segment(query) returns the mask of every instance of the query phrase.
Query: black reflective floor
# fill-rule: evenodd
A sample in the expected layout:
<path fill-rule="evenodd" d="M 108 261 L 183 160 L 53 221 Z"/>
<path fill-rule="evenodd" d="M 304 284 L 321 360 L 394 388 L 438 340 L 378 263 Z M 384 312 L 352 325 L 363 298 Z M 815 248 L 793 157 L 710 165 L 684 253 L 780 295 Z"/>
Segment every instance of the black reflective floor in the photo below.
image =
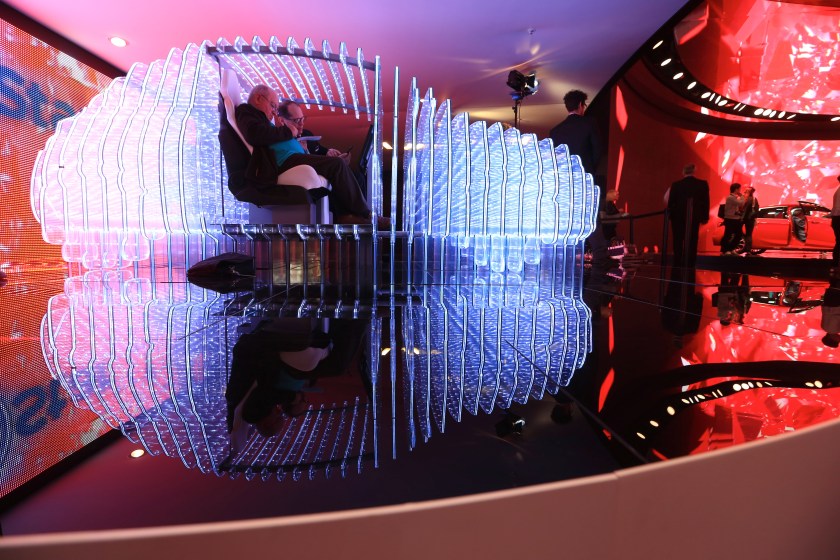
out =
<path fill-rule="evenodd" d="M 660 256 L 613 250 L 613 257 L 593 262 L 580 246 L 486 255 L 465 240 L 374 240 L 362 229 L 300 232 L 257 227 L 227 231 L 226 247 L 255 258 L 240 262 L 234 256 L 202 277 L 185 271 L 208 255 L 206 242 L 172 245 L 148 266 L 107 273 L 85 273 L 48 286 L 56 290 L 41 328 L 43 353 L 53 374 L 78 407 L 89 409 L 123 434 L 118 441 L 1 516 L 4 534 L 148 526 L 265 517 L 422 501 L 607 473 L 621 468 L 714 450 L 800 429 L 838 416 L 838 350 L 822 343 L 822 302 L 829 286 L 827 262 L 813 255 L 797 260 L 775 256 L 750 258 L 701 256 L 696 272 L 660 266 Z M 148 452 L 138 460 L 126 457 L 136 447 Z"/>

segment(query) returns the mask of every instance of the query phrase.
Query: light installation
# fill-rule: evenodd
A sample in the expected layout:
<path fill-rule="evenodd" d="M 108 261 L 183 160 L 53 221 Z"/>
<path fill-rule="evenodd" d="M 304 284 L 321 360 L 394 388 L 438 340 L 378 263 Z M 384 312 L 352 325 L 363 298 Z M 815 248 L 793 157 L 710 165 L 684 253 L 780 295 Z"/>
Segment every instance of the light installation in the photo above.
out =
<path fill-rule="evenodd" d="M 362 470 L 364 463 L 379 465 L 380 454 L 390 441 L 396 458 L 397 410 L 382 416 L 389 399 L 384 388 L 390 378 L 392 408 L 402 400 L 410 448 L 415 447 L 418 432 L 424 441 L 445 428 L 447 417 L 460 422 L 463 414 L 487 414 L 540 399 L 568 384 L 592 348 L 591 313 L 582 300 L 582 245 L 541 248 L 540 264 L 526 265 L 521 273 L 500 273 L 476 265 L 455 239 L 427 238 L 429 247 L 417 247 L 415 266 L 435 278 L 448 279 L 400 287 L 409 297 L 401 307 L 393 300 L 356 300 L 351 317 L 330 306 L 304 306 L 289 293 L 261 297 L 257 287 L 225 295 L 187 283 L 184 270 L 202 254 L 188 244 L 172 245 L 177 258 L 146 268 L 90 271 L 66 280 L 63 293 L 51 298 L 42 325 L 42 350 L 51 373 L 79 408 L 88 409 L 153 455 L 177 458 L 187 467 L 222 476 L 298 480 Z M 285 338 L 300 335 L 298 325 L 324 324 L 323 333 L 356 332 L 366 359 L 359 361 L 359 381 L 354 388 L 343 375 L 330 390 L 329 381 L 319 382 L 320 392 L 311 393 L 300 415 L 285 416 L 278 432 L 267 435 L 243 420 L 229 425 L 227 391 L 234 381 L 236 347 L 245 333 L 253 333 L 268 320 L 283 328 L 292 320 L 295 331 L 280 331 Z M 389 341 L 383 339 L 382 321 L 376 309 L 390 307 Z M 402 367 L 397 365 L 397 351 L 381 361 L 383 348 L 405 348 Z M 396 317 L 404 328 L 398 343 Z M 336 334 L 331 346 L 336 352 L 341 340 Z M 269 345 L 265 357 L 276 355 L 276 349 Z M 238 371 L 247 372 L 250 365 L 240 362 Z"/>
<path fill-rule="evenodd" d="M 31 184 L 31 206 L 46 242 L 61 245 L 65 261 L 78 262 L 88 269 L 119 267 L 149 259 L 151 243 L 171 234 L 218 234 L 221 224 L 248 223 L 248 206 L 236 200 L 227 188 L 227 180 L 218 139 L 220 67 L 233 68 L 246 92 L 258 83 L 266 83 L 286 98 L 323 108 L 351 110 L 374 120 L 373 165 L 380 168 L 381 138 L 378 61 L 366 62 L 360 49 L 352 59 L 343 43 L 336 55 L 325 41 L 320 52 L 307 40 L 302 48 L 291 38 L 284 44 L 272 37 L 267 45 L 257 36 L 250 44 L 239 38 L 232 44 L 224 39 L 172 50 L 166 60 L 134 65 L 124 78 L 116 79 L 80 113 L 61 122 L 35 162 Z M 376 174 L 370 189 L 375 212 L 381 205 L 381 178 Z"/>
<path fill-rule="evenodd" d="M 467 114 L 452 115 L 448 99 L 438 107 L 431 90 L 421 99 L 415 82 L 410 90 L 407 110 L 404 201 L 405 227 L 411 237 L 419 235 L 461 238 L 463 246 L 474 245 L 477 266 L 490 265 L 494 271 L 521 270 L 524 262 L 538 263 L 541 245 L 574 245 L 585 239 L 594 229 L 599 191 L 590 173 L 585 172 L 578 157 L 569 153 L 566 145 L 554 146 L 550 139 L 539 140 L 534 134 L 523 135 L 515 128 L 504 129 L 501 123 L 470 122 Z"/>
<path fill-rule="evenodd" d="M 301 415 L 290 419 L 280 435 L 265 438 L 253 429 L 228 433 L 225 393 L 233 348 L 239 336 L 254 317 L 227 312 L 228 299 L 217 293 L 186 283 L 182 268 L 166 264 L 159 269 L 93 271 L 66 280 L 64 292 L 50 299 L 42 325 L 42 347 L 51 374 L 59 381 L 77 407 L 91 410 L 112 428 L 119 429 L 130 441 L 140 444 L 151 454 L 177 458 L 187 467 L 222 476 L 239 477 L 313 478 L 317 472 L 345 474 L 351 467 L 361 471 L 363 459 L 372 456 L 372 406 L 367 398 L 311 406 Z M 153 281 L 159 274 L 168 274 L 175 282 L 163 283 Z"/>
<path fill-rule="evenodd" d="M 238 37 L 232 45 L 224 39 L 172 50 L 166 61 L 134 65 L 125 78 L 116 80 L 80 113 L 61 122 L 34 164 L 31 188 L 32 209 L 47 242 L 61 245 L 64 259 L 90 269 L 118 267 L 149 259 L 150 243 L 172 234 L 217 234 L 222 224 L 247 223 L 247 206 L 230 195 L 218 141 L 220 68 L 234 70 L 245 92 L 262 82 L 278 90 L 280 96 L 323 109 L 350 111 L 373 120 L 373 140 L 367 193 L 374 216 L 382 215 L 382 110 L 379 60 L 366 61 L 360 48 L 352 59 L 343 43 L 335 54 L 325 40 L 319 52 L 308 38 L 302 48 L 292 37 L 284 44 L 272 36 L 267 45 L 257 36 L 249 43 Z M 538 258 L 540 244 L 577 244 L 593 230 L 599 189 L 567 148 L 497 124 L 470 123 L 468 114 L 451 116 L 449 100 L 438 105 L 430 91 L 422 100 L 414 83 L 409 94 L 405 135 L 408 147 L 402 157 L 406 171 L 403 190 L 404 228 L 412 236 L 455 236 L 476 247 L 477 265 L 492 261 L 495 270 L 522 268 L 520 263 Z M 392 183 L 391 216 L 396 216 L 396 185 Z M 393 150 L 392 169 L 396 169 L 400 150 Z"/>
<path fill-rule="evenodd" d="M 419 261 L 421 267 L 444 277 L 412 289 L 419 303 L 408 305 L 404 313 L 405 364 L 412 408 L 408 418 L 413 437 L 415 428 L 426 440 L 432 435 L 432 426 L 444 432 L 447 416 L 460 422 L 463 411 L 473 415 L 491 412 L 556 394 L 560 388 L 567 385 L 592 348 L 591 311 L 582 301 L 582 246 L 544 247 L 538 265 L 527 265 L 521 273 L 492 271 L 460 257 L 461 249 L 456 245 L 449 250 L 454 259 L 444 256 L 446 244 L 438 244 L 433 261 Z"/>

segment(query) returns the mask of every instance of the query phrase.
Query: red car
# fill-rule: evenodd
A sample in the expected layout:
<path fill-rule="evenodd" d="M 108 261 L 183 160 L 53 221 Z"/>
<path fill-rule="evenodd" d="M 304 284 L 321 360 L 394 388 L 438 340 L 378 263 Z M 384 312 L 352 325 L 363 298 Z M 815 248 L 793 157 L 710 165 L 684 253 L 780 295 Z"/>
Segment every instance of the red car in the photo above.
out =
<path fill-rule="evenodd" d="M 760 254 L 767 250 L 813 250 L 822 251 L 831 250 L 835 243 L 834 233 L 831 227 L 830 209 L 807 201 L 801 201 L 797 203 L 777 205 L 760 208 L 756 216 L 755 227 L 753 233 L 752 254 Z M 724 232 L 723 220 L 713 232 L 713 243 L 719 246 Z M 743 249 L 744 243 L 743 238 L 738 247 L 740 253 Z"/>

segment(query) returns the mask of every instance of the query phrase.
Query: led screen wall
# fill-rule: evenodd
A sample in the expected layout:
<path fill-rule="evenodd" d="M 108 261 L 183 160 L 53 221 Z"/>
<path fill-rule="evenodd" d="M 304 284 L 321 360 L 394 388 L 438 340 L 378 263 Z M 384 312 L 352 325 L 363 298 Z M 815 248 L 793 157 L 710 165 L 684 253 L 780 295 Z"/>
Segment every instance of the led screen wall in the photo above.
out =
<path fill-rule="evenodd" d="M 72 406 L 66 394 L 48 372 L 41 349 L 40 330 L 49 297 L 63 290 L 63 282 L 70 272 L 61 257 L 60 248 L 45 243 L 41 237 L 40 227 L 32 215 L 30 200 L 30 174 L 37 154 L 54 131 L 56 122 L 79 111 L 93 96 L 110 82 L 109 78 L 6 21 L 0 18 L 0 196 L 3 204 L 0 213 L 0 398 L 0 498 L 105 432 L 107 428 L 93 413 Z"/>
<path fill-rule="evenodd" d="M 698 176 L 710 182 L 712 215 L 725 198 L 732 182 L 754 186 L 761 206 L 811 201 L 830 207 L 840 168 L 840 120 L 830 120 L 840 114 L 840 56 L 840 8 L 801 2 L 767 2 L 763 0 L 712 0 L 703 3 L 670 30 L 682 65 L 704 86 L 725 99 L 766 109 L 765 115 L 785 115 L 784 122 L 773 123 L 747 111 L 738 116 L 713 110 L 675 93 L 639 60 L 612 90 L 613 107 L 610 134 L 611 188 L 617 188 L 633 214 L 663 210 L 663 193 L 679 177 L 684 163 L 696 163 Z M 662 243 L 662 216 L 639 221 L 635 231 L 639 244 L 651 248 Z M 716 253 L 719 249 L 712 242 L 712 231 L 719 222 L 713 214 L 707 226 L 701 230 L 700 252 Z M 802 115 L 824 115 L 822 122 L 803 122 Z M 753 126 L 763 121 L 775 126 L 759 130 Z"/>

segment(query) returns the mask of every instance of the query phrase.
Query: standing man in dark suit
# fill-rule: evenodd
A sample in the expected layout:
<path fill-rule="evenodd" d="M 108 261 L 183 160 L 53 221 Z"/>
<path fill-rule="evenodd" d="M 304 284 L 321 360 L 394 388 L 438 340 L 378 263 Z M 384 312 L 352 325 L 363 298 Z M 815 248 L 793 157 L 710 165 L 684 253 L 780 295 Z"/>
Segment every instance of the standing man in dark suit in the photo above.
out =
<path fill-rule="evenodd" d="M 571 154 L 578 155 L 581 160 L 584 170 L 594 176 L 601 156 L 601 142 L 597 128 L 593 120 L 583 115 L 587 106 L 587 94 L 579 90 L 571 90 L 564 97 L 564 104 L 570 115 L 550 131 L 550 137 L 555 145 L 562 144 L 567 145 Z"/>
<path fill-rule="evenodd" d="M 832 273 L 837 274 L 837 267 L 840 266 L 840 186 L 838 186 L 833 195 L 833 204 L 831 212 L 831 224 L 835 237 L 835 244 L 832 255 Z M 840 175 L 836 178 L 840 183 Z"/>
<path fill-rule="evenodd" d="M 585 172 L 591 174 L 595 180 L 596 171 L 601 155 L 601 143 L 597 128 L 593 120 L 583 115 L 587 106 L 587 94 L 579 90 L 571 90 L 564 97 L 564 104 L 570 115 L 550 131 L 550 137 L 555 145 L 564 144 L 568 146 L 569 153 L 578 156 Z M 596 222 L 596 228 L 589 237 L 588 242 L 592 252 L 593 259 L 601 261 L 608 259 L 608 245 L 603 233 L 600 218 Z M 599 204 L 602 208 L 605 203 L 603 189 Z"/>
<path fill-rule="evenodd" d="M 674 254 L 673 265 L 695 268 L 700 225 L 708 223 L 710 202 L 709 195 L 709 186 L 707 181 L 699 179 L 694 176 L 695 170 L 695 164 L 687 164 L 683 169 L 683 178 L 673 183 L 670 188 L 667 197 L 667 207 L 672 230 Z"/>

